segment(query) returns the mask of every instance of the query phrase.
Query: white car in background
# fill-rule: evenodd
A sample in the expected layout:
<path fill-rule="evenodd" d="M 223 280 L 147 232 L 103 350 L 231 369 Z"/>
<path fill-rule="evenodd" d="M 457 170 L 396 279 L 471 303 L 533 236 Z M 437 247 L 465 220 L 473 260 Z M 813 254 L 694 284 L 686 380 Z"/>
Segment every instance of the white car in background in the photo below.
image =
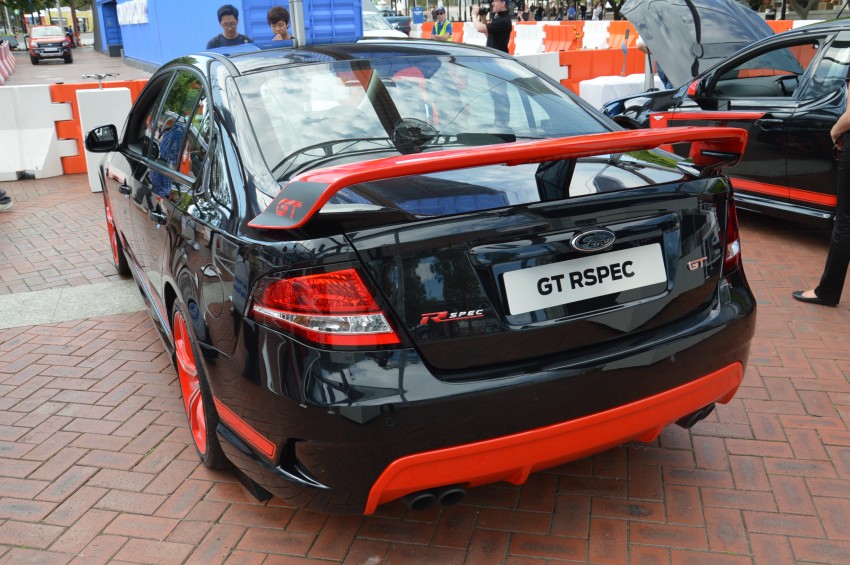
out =
<path fill-rule="evenodd" d="M 379 12 L 370 10 L 366 7 L 362 13 L 363 21 L 363 37 L 403 38 L 409 37 L 405 33 L 392 26 Z"/>

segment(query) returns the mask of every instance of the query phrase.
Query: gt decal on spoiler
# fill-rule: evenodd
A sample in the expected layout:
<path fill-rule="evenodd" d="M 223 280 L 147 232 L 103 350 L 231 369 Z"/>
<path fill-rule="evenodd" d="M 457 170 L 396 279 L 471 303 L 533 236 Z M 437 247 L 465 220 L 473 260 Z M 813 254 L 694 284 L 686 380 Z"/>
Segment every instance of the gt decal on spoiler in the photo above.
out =
<path fill-rule="evenodd" d="M 445 311 L 423 314 L 419 325 L 425 325 L 430 321 L 439 322 L 445 322 L 469 319 L 480 318 L 484 316 L 482 308 L 477 310 L 451 312 Z"/>
<path fill-rule="evenodd" d="M 290 219 L 294 219 L 296 210 L 302 207 L 304 205 L 301 201 L 286 199 L 282 199 L 278 201 L 275 211 L 277 215 L 286 217 L 288 215 Z"/>

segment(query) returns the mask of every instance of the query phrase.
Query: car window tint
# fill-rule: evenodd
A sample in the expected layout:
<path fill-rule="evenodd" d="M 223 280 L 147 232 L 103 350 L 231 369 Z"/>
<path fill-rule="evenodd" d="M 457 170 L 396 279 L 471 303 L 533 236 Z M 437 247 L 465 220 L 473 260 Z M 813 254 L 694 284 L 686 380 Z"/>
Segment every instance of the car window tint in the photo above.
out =
<path fill-rule="evenodd" d="M 186 141 L 180 160 L 179 171 L 193 178 L 199 176 L 207 151 L 209 139 L 210 118 L 207 98 L 202 94 L 198 102 L 197 108 L 188 123 L 188 129 L 186 133 Z"/>
<path fill-rule="evenodd" d="M 401 57 L 344 61 L 278 68 L 237 77 L 236 81 L 266 163 L 277 179 L 284 180 L 308 168 L 343 162 L 363 160 L 398 154 L 534 138 L 549 138 L 607 131 L 602 122 L 581 108 L 558 87 L 543 81 L 531 71 L 515 62 L 494 57 Z M 412 148 L 400 130 L 426 132 Z M 422 142 L 428 136 L 431 143 Z"/>
<path fill-rule="evenodd" d="M 850 41 L 834 41 L 827 50 L 813 74 L 806 88 L 800 95 L 801 100 L 806 100 L 818 98 L 838 92 L 843 89 L 847 80 L 850 76 Z"/>
<path fill-rule="evenodd" d="M 140 98 L 136 103 L 135 110 L 127 126 L 126 145 L 131 151 L 144 155 L 148 155 L 154 141 L 154 125 L 156 121 L 156 117 L 170 74 L 166 74 L 152 80 L 144 90 Z"/>
<path fill-rule="evenodd" d="M 186 132 L 189 120 L 203 91 L 200 79 L 190 71 L 178 71 L 168 90 L 156 123 L 154 131 L 154 136 L 159 148 L 150 156 L 156 161 L 173 169 L 178 169 L 180 151 Z"/>
<path fill-rule="evenodd" d="M 733 98 L 760 97 L 789 97 L 793 95 L 799 80 L 818 52 L 820 40 L 811 40 L 791 45 L 786 44 L 770 51 L 760 53 L 724 71 L 717 81 L 714 95 Z"/>

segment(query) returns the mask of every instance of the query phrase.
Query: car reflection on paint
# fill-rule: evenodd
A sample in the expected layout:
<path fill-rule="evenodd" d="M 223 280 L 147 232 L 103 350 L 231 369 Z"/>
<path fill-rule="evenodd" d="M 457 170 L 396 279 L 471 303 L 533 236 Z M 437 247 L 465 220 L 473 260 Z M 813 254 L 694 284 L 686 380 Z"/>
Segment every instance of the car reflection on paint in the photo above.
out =
<path fill-rule="evenodd" d="M 521 483 L 533 472 L 632 440 L 651 441 L 670 422 L 689 427 L 734 394 L 743 376 L 755 323 L 755 303 L 743 272 L 734 204 L 723 171 L 744 149 L 745 133 L 737 129 L 675 128 L 639 134 L 617 132 L 558 84 L 511 58 L 484 48 L 427 41 L 364 40 L 359 43 L 186 56 L 156 71 L 140 94 L 120 135 L 113 124 L 94 129 L 86 138 L 87 149 L 107 153 L 100 168 L 107 222 L 116 268 L 136 279 L 158 332 L 175 363 L 192 438 L 202 462 L 213 469 L 234 465 L 252 493 L 321 511 L 370 513 L 401 498 L 413 509 L 460 502 L 466 489 L 498 480 Z M 656 147 L 684 143 L 693 146 L 693 156 L 684 160 Z"/>

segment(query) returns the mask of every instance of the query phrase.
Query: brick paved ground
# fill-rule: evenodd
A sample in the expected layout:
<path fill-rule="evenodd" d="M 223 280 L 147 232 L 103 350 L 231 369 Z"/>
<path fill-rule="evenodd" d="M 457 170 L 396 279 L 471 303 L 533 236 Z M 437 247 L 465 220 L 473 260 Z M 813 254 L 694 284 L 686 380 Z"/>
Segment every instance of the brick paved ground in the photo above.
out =
<path fill-rule="evenodd" d="M 328 516 L 291 508 L 274 499 L 264 504 L 255 502 L 228 472 L 211 472 L 198 464 L 184 420 L 176 376 L 145 312 L 0 331 L 0 563 L 353 563 L 507 563 L 515 565 L 565 561 L 600 563 L 850 563 L 850 347 L 850 290 L 836 310 L 792 302 L 790 290 L 812 286 L 820 271 L 828 242 L 823 234 L 764 218 L 741 214 L 746 270 L 760 302 L 758 330 L 743 388 L 736 398 L 689 432 L 672 426 L 653 445 L 633 444 L 532 476 L 525 486 L 498 485 L 472 490 L 462 505 L 413 514 L 394 503 L 372 517 Z M 60 286 L 113 280 L 99 195 L 89 193 L 82 175 L 45 181 L 2 183 L 15 199 L 15 208 L 0 215 L 0 294 Z"/>

